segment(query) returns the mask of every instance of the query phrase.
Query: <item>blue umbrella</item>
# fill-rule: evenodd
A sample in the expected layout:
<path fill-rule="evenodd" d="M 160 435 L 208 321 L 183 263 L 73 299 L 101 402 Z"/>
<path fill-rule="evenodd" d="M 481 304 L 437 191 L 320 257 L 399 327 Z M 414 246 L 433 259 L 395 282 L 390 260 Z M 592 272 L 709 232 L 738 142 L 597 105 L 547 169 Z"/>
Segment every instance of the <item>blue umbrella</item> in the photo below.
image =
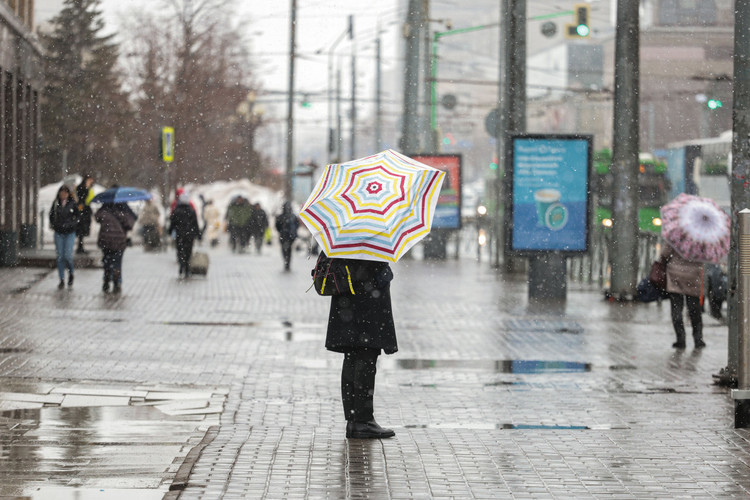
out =
<path fill-rule="evenodd" d="M 135 201 L 148 200 L 152 198 L 152 194 L 145 190 L 131 187 L 117 187 L 105 190 L 94 197 L 91 202 L 94 203 L 118 203 Z"/>

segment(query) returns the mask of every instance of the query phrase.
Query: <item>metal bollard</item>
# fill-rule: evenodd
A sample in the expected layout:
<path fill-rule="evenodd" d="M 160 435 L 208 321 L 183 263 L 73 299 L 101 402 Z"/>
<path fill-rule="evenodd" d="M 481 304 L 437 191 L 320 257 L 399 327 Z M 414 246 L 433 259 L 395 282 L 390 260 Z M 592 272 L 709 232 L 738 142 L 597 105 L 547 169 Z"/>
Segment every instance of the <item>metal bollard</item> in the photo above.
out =
<path fill-rule="evenodd" d="M 738 389 L 732 390 L 732 397 L 735 402 L 735 428 L 750 428 L 750 293 L 750 209 L 744 209 L 738 213 L 739 246 L 737 290 L 738 338 Z"/>

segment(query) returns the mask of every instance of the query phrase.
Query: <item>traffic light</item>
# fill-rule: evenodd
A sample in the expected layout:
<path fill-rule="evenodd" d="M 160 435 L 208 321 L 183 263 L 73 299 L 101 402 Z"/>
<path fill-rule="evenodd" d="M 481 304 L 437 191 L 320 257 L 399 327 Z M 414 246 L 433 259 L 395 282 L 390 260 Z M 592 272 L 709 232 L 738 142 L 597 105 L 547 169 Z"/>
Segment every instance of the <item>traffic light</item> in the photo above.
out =
<path fill-rule="evenodd" d="M 708 108 L 711 110 L 715 110 L 722 107 L 723 105 L 721 100 L 714 98 L 710 99 L 708 99 L 706 103 Z"/>
<path fill-rule="evenodd" d="M 566 25 L 566 34 L 567 38 L 585 38 L 589 37 L 591 31 L 590 26 L 590 6 L 587 4 L 575 4 L 573 10 L 575 19 L 573 24 Z"/>

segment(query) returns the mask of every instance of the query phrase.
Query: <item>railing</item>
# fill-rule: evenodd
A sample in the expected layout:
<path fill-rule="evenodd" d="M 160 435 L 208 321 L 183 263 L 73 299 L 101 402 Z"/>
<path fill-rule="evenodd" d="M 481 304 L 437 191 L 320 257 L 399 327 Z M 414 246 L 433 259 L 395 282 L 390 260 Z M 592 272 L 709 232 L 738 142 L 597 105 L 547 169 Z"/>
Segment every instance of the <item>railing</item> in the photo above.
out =
<path fill-rule="evenodd" d="M 568 275 L 570 280 L 582 283 L 595 284 L 604 290 L 610 286 L 611 270 L 611 259 L 613 243 L 611 231 L 596 231 L 592 237 L 591 250 L 587 255 L 568 259 Z M 638 279 L 647 276 L 652 263 L 657 257 L 661 247 L 661 237 L 651 232 L 641 232 L 638 245 Z"/>

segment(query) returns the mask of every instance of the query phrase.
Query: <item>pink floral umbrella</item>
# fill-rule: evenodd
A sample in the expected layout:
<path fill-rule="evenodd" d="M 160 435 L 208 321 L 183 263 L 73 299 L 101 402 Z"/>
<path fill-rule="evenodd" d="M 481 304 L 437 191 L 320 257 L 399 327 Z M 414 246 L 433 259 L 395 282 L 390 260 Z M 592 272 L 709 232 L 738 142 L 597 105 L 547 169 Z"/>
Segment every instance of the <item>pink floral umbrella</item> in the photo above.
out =
<path fill-rule="evenodd" d="M 662 237 L 685 259 L 695 261 L 717 263 L 729 252 L 731 219 L 713 200 L 692 195 L 682 193 L 661 208 L 662 228 Z"/>

